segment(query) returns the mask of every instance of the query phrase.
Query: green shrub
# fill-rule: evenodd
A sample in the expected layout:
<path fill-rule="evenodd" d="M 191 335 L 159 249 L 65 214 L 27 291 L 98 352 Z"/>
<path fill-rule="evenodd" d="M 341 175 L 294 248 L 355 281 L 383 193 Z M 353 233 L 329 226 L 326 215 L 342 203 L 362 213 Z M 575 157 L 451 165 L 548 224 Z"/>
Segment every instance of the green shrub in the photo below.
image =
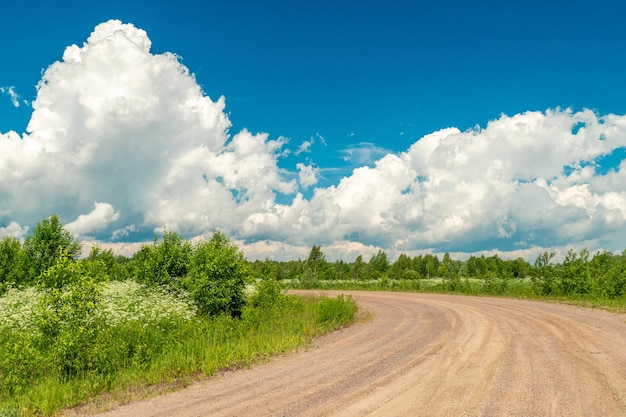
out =
<path fill-rule="evenodd" d="M 135 255 L 133 261 L 133 266 L 134 274 L 139 282 L 152 287 L 163 286 L 174 288 L 183 277 L 187 275 L 190 265 L 192 253 L 192 246 L 178 234 L 172 231 L 164 231 L 162 239 L 158 240 L 156 236 L 152 245 L 144 245 Z"/>
<path fill-rule="evenodd" d="M 5 237 L 0 240 L 0 296 L 11 286 L 23 283 L 26 274 L 25 267 L 26 265 L 24 253 L 21 243 L 17 238 L 11 237 Z"/>
<path fill-rule="evenodd" d="M 318 322 L 323 323 L 333 328 L 340 327 L 349 323 L 353 322 L 358 308 L 351 296 L 344 296 L 343 294 L 333 298 L 325 298 L 319 301 L 319 311 Z"/>
<path fill-rule="evenodd" d="M 251 304 L 255 307 L 271 307 L 277 303 L 281 295 L 281 291 L 277 281 L 273 278 L 267 278 L 260 280 L 257 284 L 256 288 L 256 292 L 251 298 Z"/>
<path fill-rule="evenodd" d="M 69 374 L 83 371 L 91 368 L 91 358 L 85 352 L 98 336 L 100 325 L 95 321 L 96 312 L 100 307 L 100 298 L 101 286 L 98 281 L 103 278 L 86 269 L 87 264 L 74 261 L 63 253 L 54 264 L 40 275 L 38 285 L 42 292 L 38 307 L 38 325 L 44 341 L 54 352 L 55 364 L 62 374 Z"/>
<path fill-rule="evenodd" d="M 235 317 L 240 317 L 245 303 L 244 287 L 245 288 L 246 265 L 243 254 L 236 245 L 232 244 L 226 235 L 218 231 L 207 241 L 198 243 L 193 249 L 189 273 L 181 281 L 181 285 L 191 296 L 201 314 L 208 315 L 226 314 Z"/>

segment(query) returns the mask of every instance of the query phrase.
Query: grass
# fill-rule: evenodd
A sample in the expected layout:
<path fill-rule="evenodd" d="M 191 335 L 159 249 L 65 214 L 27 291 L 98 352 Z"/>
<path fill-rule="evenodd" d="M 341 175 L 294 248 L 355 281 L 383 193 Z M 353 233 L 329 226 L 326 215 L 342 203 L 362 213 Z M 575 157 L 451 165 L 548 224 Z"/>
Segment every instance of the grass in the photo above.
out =
<path fill-rule="evenodd" d="M 532 282 L 528 279 L 510 279 L 506 280 L 494 279 L 490 280 L 476 279 L 456 279 L 456 280 L 436 278 L 412 280 L 393 280 L 384 278 L 375 280 L 319 280 L 315 282 L 315 288 L 325 290 L 354 290 L 411 292 L 503 297 L 536 300 L 569 304 L 590 308 L 596 308 L 618 313 L 626 313 L 626 296 L 615 298 L 605 298 L 582 294 L 566 296 L 562 295 L 541 295 L 535 291 Z M 285 288 L 302 288 L 298 280 L 283 283 Z"/>
<path fill-rule="evenodd" d="M 100 411 L 112 402 L 126 402 L 152 394 L 176 389 L 225 369 L 248 367 L 267 360 L 270 356 L 295 350 L 310 343 L 312 338 L 356 321 L 357 305 L 350 297 L 324 298 L 274 295 L 271 303 L 249 303 L 239 320 L 228 316 L 198 317 L 184 297 L 175 298 L 165 293 L 149 290 L 136 283 L 108 283 L 102 291 L 101 302 L 93 320 L 98 331 L 89 333 L 78 327 L 67 327 L 67 333 L 60 332 L 54 340 L 47 340 L 38 326 L 37 294 L 31 289 L 21 291 L 13 290 L 0 299 L 0 307 L 11 306 L 13 313 L 0 308 L 0 345 L 0 417 L 17 416 L 54 415 L 64 409 L 81 405 L 91 412 Z M 62 355 L 74 352 L 71 347 L 84 345 L 84 351 L 78 352 L 88 361 L 85 369 L 66 368 Z M 87 335 L 85 340 L 75 335 Z"/>

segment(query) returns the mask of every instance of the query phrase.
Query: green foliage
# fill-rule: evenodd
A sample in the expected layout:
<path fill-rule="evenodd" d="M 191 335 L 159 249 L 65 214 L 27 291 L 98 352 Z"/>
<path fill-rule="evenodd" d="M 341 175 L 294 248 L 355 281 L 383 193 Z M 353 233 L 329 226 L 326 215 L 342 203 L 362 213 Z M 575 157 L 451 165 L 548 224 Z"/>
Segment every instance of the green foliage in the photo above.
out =
<path fill-rule="evenodd" d="M 269 277 L 270 278 L 263 279 L 256 283 L 256 293 L 251 298 L 250 302 L 252 306 L 268 308 L 277 304 L 281 296 L 281 291 L 277 281 L 273 278 Z"/>
<path fill-rule="evenodd" d="M 58 258 L 64 254 L 70 258 L 74 258 L 80 254 L 81 248 L 81 244 L 72 236 L 70 232 L 64 229 L 57 215 L 53 215 L 37 224 L 34 229 L 32 234 L 26 237 L 24 245 L 24 249 L 29 269 L 29 274 L 27 278 L 27 283 L 33 282 L 45 271 L 55 263 Z"/>
<path fill-rule="evenodd" d="M 0 409 L 0 415 L 55 415 L 63 408 L 83 403 L 103 392 L 112 391 L 113 398 L 131 388 L 134 395 L 140 392 L 143 385 L 158 384 L 167 388 L 167 382 L 174 379 L 188 383 L 201 374 L 209 375 L 223 368 L 246 366 L 264 360 L 268 355 L 290 351 L 309 342 L 313 336 L 354 321 L 355 303 L 350 299 L 327 301 L 320 298 L 276 295 L 271 283 L 262 292 L 279 300 L 273 305 L 262 303 L 245 306 L 239 321 L 224 315 L 216 317 L 195 317 L 191 303 L 157 288 L 150 288 L 131 281 L 100 282 L 92 326 L 96 331 L 87 337 L 76 323 L 66 323 L 80 317 L 80 307 L 57 322 L 62 329 L 53 335 L 42 333 L 42 321 L 49 319 L 49 313 L 32 307 L 32 299 L 48 298 L 51 288 L 10 289 L 0 300 Z M 60 262 L 49 272 L 77 277 L 76 273 L 61 270 L 74 268 L 76 263 Z M 4 315 L 10 309 L 16 309 L 21 318 L 16 320 L 14 314 Z M 64 279 L 73 286 L 78 284 L 76 279 Z M 72 306 L 73 300 L 66 299 Z"/>
<path fill-rule="evenodd" d="M 445 292 L 476 295 L 480 294 L 522 297 L 545 297 L 592 301 L 601 305 L 626 305 L 626 249 L 620 256 L 607 252 L 597 253 L 592 259 L 587 249 L 579 251 L 570 250 L 561 264 L 553 263 L 555 253 L 545 252 L 538 256 L 533 266 L 521 258 L 510 260 L 501 259 L 497 254 L 490 256 L 470 256 L 466 261 L 454 260 L 447 252 L 440 261 L 436 255 L 426 254 L 412 258 L 402 253 L 392 265 L 385 261 L 386 255 L 381 251 L 374 255 L 367 264 L 361 254 L 351 264 L 338 261 L 322 270 L 309 268 L 298 269 L 286 269 L 287 263 L 273 262 L 273 269 L 286 271 L 283 287 L 331 289 L 406 290 L 410 291 Z M 319 247 L 314 247 L 311 253 L 320 254 Z"/>
<path fill-rule="evenodd" d="M 390 267 L 389 261 L 387 256 L 384 251 L 379 250 L 376 254 L 372 256 L 369 262 L 370 271 L 370 277 L 374 279 L 378 278 L 386 274 Z"/>
<path fill-rule="evenodd" d="M 129 272 L 129 268 L 127 268 L 128 260 L 123 257 L 116 257 L 113 253 L 111 249 L 103 250 L 95 244 L 91 249 L 89 256 L 85 260 L 86 263 L 90 264 L 92 268 L 99 270 L 98 274 L 103 274 L 107 276 L 108 280 L 123 281 L 131 278 L 131 274 Z"/>
<path fill-rule="evenodd" d="M 239 317 L 245 304 L 244 288 L 245 286 L 246 266 L 243 255 L 236 245 L 232 244 L 225 234 L 218 231 L 207 241 L 198 243 L 193 249 L 188 273 L 181 281 L 181 285 L 193 298 L 201 314 L 208 315 L 228 314 L 234 317 Z"/>
<path fill-rule="evenodd" d="M 11 237 L 5 237 L 0 240 L 0 296 L 11 286 L 22 283 L 24 282 L 26 265 L 25 255 L 20 242 L 17 238 Z"/>
<path fill-rule="evenodd" d="M 173 287 L 177 285 L 177 282 L 187 275 L 190 265 L 192 254 L 192 246 L 186 241 L 176 232 L 165 230 L 161 240 L 155 236 L 153 245 L 143 245 L 141 249 L 135 254 L 133 261 L 134 274 L 139 282 L 152 287 L 163 286 Z"/>
<path fill-rule="evenodd" d="M 87 370 L 92 366 L 92 357 L 85 354 L 98 336 L 99 325 L 95 321 L 95 315 L 100 306 L 99 299 L 101 288 L 98 282 L 104 278 L 85 269 L 86 264 L 74 261 L 63 252 L 53 265 L 41 274 L 38 284 L 42 292 L 38 307 L 38 326 L 41 331 L 42 339 L 54 352 L 56 366 L 62 374 L 71 374 Z"/>
<path fill-rule="evenodd" d="M 155 357 L 172 343 L 168 334 L 183 324 L 192 321 L 195 311 L 190 303 L 175 298 L 157 289 L 149 289 L 133 282 L 97 283 L 80 273 L 79 264 L 64 259 L 45 272 L 50 275 L 59 274 L 69 283 L 60 288 L 52 287 L 28 288 L 23 290 L 12 289 L 0 299 L 0 399 L 16 397 L 47 378 L 56 378 L 65 381 L 91 375 L 105 375 L 116 372 L 127 366 L 148 366 Z M 59 283 L 61 279 L 54 279 L 50 282 Z"/>
<path fill-rule="evenodd" d="M 304 265 L 304 272 L 310 276 L 315 276 L 317 277 L 322 275 L 327 267 L 327 263 L 324 255 L 322 251 L 320 246 L 313 246 L 307 259 Z"/>
<path fill-rule="evenodd" d="M 405 254 L 401 254 L 397 260 L 391 265 L 390 278 L 395 279 L 401 279 L 406 272 L 411 271 L 415 274 L 413 275 L 408 272 L 407 277 L 409 280 L 408 276 L 414 276 L 416 279 L 420 275 L 413 268 L 413 262 L 411 258 Z"/>
<path fill-rule="evenodd" d="M 355 280 L 366 279 L 365 272 L 365 262 L 364 264 L 363 259 L 362 255 L 358 255 L 355 260 L 352 266 L 351 270 L 352 279 Z"/>
<path fill-rule="evenodd" d="M 336 328 L 344 326 L 350 323 L 354 322 L 358 308 L 355 302 L 351 296 L 345 296 L 342 294 L 333 299 L 334 298 L 323 298 L 319 303 L 319 312 L 318 322 L 323 323 L 329 327 Z"/>
<path fill-rule="evenodd" d="M 585 248 L 578 253 L 570 249 L 566 256 L 560 271 L 560 294 L 590 294 L 593 290 L 593 283 L 591 277 L 591 272 L 589 262 L 589 253 Z"/>
<path fill-rule="evenodd" d="M 318 276 L 312 269 L 306 269 L 298 276 L 298 280 L 301 288 L 306 289 L 314 289 L 319 288 L 320 282 L 319 274 Z"/>

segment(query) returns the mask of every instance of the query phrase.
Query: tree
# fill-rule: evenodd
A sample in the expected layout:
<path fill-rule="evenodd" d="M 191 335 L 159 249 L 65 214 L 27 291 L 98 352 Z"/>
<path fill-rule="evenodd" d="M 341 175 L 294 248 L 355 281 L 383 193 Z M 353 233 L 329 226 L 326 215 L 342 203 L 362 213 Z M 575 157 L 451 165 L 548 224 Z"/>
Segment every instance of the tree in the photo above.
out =
<path fill-rule="evenodd" d="M 343 280 L 347 278 L 349 276 L 350 272 L 350 265 L 342 260 L 337 260 L 334 265 L 334 272 L 335 278 L 339 280 Z"/>
<path fill-rule="evenodd" d="M 351 270 L 352 279 L 356 280 L 361 279 L 365 279 L 364 274 L 364 270 L 365 262 L 364 264 L 362 255 L 358 255 L 355 260 L 352 266 L 352 272 Z"/>
<path fill-rule="evenodd" d="M 243 254 L 236 245 L 232 244 L 225 234 L 219 231 L 214 233 L 210 240 L 198 243 L 193 250 L 188 274 L 181 281 L 181 285 L 193 298 L 201 314 L 210 315 L 226 314 L 236 317 L 240 317 L 245 303 L 244 286 L 245 288 L 246 264 Z"/>
<path fill-rule="evenodd" d="M 64 229 L 57 215 L 53 214 L 48 218 L 43 220 L 34 227 L 33 234 L 26 236 L 24 246 L 25 254 L 29 267 L 29 281 L 34 281 L 44 272 L 49 268 L 63 255 L 73 260 L 80 254 L 81 248 L 80 242 L 75 239 L 70 232 Z"/>
<path fill-rule="evenodd" d="M 460 262 L 452 260 L 450 253 L 446 252 L 440 265 L 439 268 L 440 273 L 438 274 L 443 278 L 458 278 L 460 270 Z"/>
<path fill-rule="evenodd" d="M 145 245 L 135 254 L 134 261 L 135 274 L 138 281 L 150 286 L 175 286 L 178 281 L 187 274 L 190 264 L 192 250 L 192 246 L 177 233 L 173 231 L 165 230 L 161 240 L 155 237 L 153 245 Z"/>
<path fill-rule="evenodd" d="M 558 292 L 555 270 L 552 260 L 555 256 L 554 252 L 550 252 L 545 251 L 536 258 L 531 278 L 535 289 L 539 294 L 546 295 L 553 294 Z"/>
<path fill-rule="evenodd" d="M 563 262 L 561 274 L 561 292 L 566 295 L 579 294 L 588 294 L 592 292 L 593 288 L 593 284 L 589 262 L 589 253 L 587 249 L 582 249 L 577 253 L 571 248 L 567 254 Z"/>
<path fill-rule="evenodd" d="M 321 250 L 321 247 L 317 245 L 314 245 L 311 250 L 309 255 L 305 263 L 305 268 L 310 271 L 315 275 L 321 272 L 326 266 L 326 261 L 325 256 Z"/>
<path fill-rule="evenodd" d="M 104 250 L 96 245 L 92 246 L 89 256 L 82 262 L 87 263 L 91 268 L 102 269 L 107 276 L 109 280 L 122 281 L 132 277 L 125 265 L 129 259 L 122 256 L 118 256 L 116 257 L 111 249 Z"/>
<path fill-rule="evenodd" d="M 25 274 L 24 269 L 25 265 L 24 258 L 24 254 L 21 243 L 17 238 L 11 237 L 5 237 L 0 240 L 0 296 L 8 286 L 22 283 Z"/>
<path fill-rule="evenodd" d="M 421 275 L 426 278 L 429 278 L 436 275 L 438 271 L 439 267 L 439 260 L 437 255 L 426 254 L 423 257 L 421 264 Z"/>
<path fill-rule="evenodd" d="M 410 257 L 403 253 L 398 258 L 391 266 L 390 274 L 392 279 L 403 279 L 405 271 L 413 271 L 413 262 Z M 413 277 L 418 274 L 417 273 L 413 274 L 406 275 Z"/>
<path fill-rule="evenodd" d="M 380 249 L 376 254 L 371 257 L 369 263 L 370 268 L 372 271 L 375 278 L 379 278 L 387 272 L 390 266 L 388 258 L 385 252 Z"/>
<path fill-rule="evenodd" d="M 524 278 L 528 275 L 529 269 L 529 265 L 522 257 L 518 257 L 517 259 L 511 262 L 511 272 L 514 278 Z"/>

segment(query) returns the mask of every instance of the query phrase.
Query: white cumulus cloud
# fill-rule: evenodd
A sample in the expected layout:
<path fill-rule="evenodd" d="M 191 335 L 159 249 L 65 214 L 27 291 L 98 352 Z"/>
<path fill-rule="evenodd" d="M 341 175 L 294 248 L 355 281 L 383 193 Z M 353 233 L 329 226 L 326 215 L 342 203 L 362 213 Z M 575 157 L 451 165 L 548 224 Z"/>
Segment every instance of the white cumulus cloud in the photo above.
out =
<path fill-rule="evenodd" d="M 298 170 L 299 180 L 301 187 L 306 188 L 316 184 L 318 182 L 319 168 L 312 165 L 306 165 L 302 163 L 298 163 L 296 166 Z"/>
<path fill-rule="evenodd" d="M 194 77 L 173 53 L 153 54 L 146 31 L 113 19 L 97 26 L 84 44 L 67 47 L 61 60 L 47 68 L 38 87 L 26 133 L 0 133 L 0 236 L 24 236 L 35 223 L 55 212 L 73 233 L 127 252 L 139 245 L 132 242 L 166 226 L 190 237 L 208 234 L 217 227 L 230 234 L 254 256 L 270 256 L 273 250 L 282 258 L 303 256 L 311 246 L 321 244 L 334 256 L 351 260 L 359 250 L 374 254 L 380 248 L 391 254 L 440 251 L 486 253 L 493 250 L 527 256 L 542 248 L 588 245 L 590 249 L 622 250 L 626 245 L 626 162 L 601 170 L 600 162 L 626 146 L 626 116 L 559 109 L 502 116 L 483 127 L 463 132 L 455 128 L 442 129 L 418 140 L 406 150 L 391 152 L 368 142 L 346 148 L 343 155 L 356 168 L 332 186 L 315 188 L 306 197 L 297 191 L 317 185 L 320 170 L 310 162 L 297 164 L 295 173 L 280 167 L 282 157 L 288 154 L 285 138 L 241 131 L 231 134 L 224 98 L 211 99 L 202 90 Z M 314 141 L 326 142 L 320 134 L 300 146 L 296 153 L 309 152 Z"/>
<path fill-rule="evenodd" d="M 29 226 L 21 226 L 18 222 L 12 221 L 5 227 L 0 227 L 0 238 L 8 237 L 12 237 L 17 238 L 21 240 L 25 237 L 29 230 Z"/>
<path fill-rule="evenodd" d="M 15 221 L 30 225 L 56 211 L 65 222 L 74 220 L 77 215 L 90 212 L 97 202 L 106 202 L 119 213 L 115 230 L 130 232 L 128 225 L 154 229 L 166 226 L 192 233 L 218 227 L 233 231 L 243 217 L 272 203 L 275 189 L 287 193 L 295 190 L 296 182 L 283 180 L 276 164 L 284 140 L 271 140 L 264 134 L 254 135 L 244 130 L 231 138 L 228 133 L 230 122 L 224 111 L 224 97 L 213 102 L 201 89 L 193 76 L 173 53 L 155 54 L 150 53 L 151 43 L 146 32 L 131 25 L 112 20 L 98 25 L 82 46 L 73 45 L 66 48 L 62 60 L 54 63 L 46 70 L 38 86 L 31 119 L 25 134 L 5 133 L 0 139 L 0 191 L 4 205 L 0 222 Z M 78 232 L 83 230 L 83 223 L 75 223 Z"/>
<path fill-rule="evenodd" d="M 90 213 L 79 215 L 77 219 L 65 225 L 65 228 L 76 235 L 81 236 L 85 236 L 89 234 L 106 228 L 119 218 L 119 212 L 116 212 L 112 204 L 96 202 L 93 209 Z"/>

